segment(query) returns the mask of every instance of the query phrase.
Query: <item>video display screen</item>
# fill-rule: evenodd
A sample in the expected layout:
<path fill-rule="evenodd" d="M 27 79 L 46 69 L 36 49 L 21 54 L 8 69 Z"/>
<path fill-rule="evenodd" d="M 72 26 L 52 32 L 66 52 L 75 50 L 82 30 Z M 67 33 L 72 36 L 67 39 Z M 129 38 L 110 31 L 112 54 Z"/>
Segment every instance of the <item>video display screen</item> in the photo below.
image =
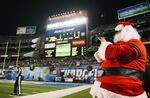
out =
<path fill-rule="evenodd" d="M 64 28 L 52 30 L 49 30 L 47 31 L 45 37 L 46 35 L 45 49 L 44 47 L 45 51 L 45 57 L 62 57 L 71 56 L 86 55 L 87 51 L 87 43 L 86 39 L 87 41 L 86 29 L 86 25 L 79 25 L 81 26 L 77 26 Z"/>
<path fill-rule="evenodd" d="M 119 19 L 124 19 L 130 17 L 131 17 L 142 14 L 150 12 L 150 2 L 148 1 L 146 2 L 145 2 L 132 6 L 122 9 L 121 9 L 117 11 L 118 15 L 118 19 L 121 20 Z"/>
<path fill-rule="evenodd" d="M 56 45 L 56 57 L 60 57 L 69 56 L 71 55 L 71 44 L 69 43 L 67 44 L 62 44 Z"/>

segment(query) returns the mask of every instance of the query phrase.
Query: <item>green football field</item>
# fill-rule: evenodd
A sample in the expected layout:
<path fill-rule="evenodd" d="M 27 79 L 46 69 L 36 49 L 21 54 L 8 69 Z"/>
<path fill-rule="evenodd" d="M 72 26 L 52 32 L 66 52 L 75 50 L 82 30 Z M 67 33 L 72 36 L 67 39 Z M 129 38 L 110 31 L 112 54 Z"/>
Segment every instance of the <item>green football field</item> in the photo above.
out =
<path fill-rule="evenodd" d="M 61 98 L 92 98 L 92 97 L 89 93 L 90 89 L 85 89 L 87 90 L 84 90 L 80 92 L 73 94 L 63 97 Z"/>
<path fill-rule="evenodd" d="M 63 89 L 65 88 L 59 87 L 54 87 L 44 86 L 40 86 L 26 85 L 23 84 L 22 87 L 22 94 L 23 96 L 28 95 L 39 93 L 52 91 L 57 90 Z M 15 97 L 10 94 L 13 92 L 13 84 L 7 83 L 0 83 L 0 98 L 11 98 Z"/>
<path fill-rule="evenodd" d="M 55 87 L 43 86 L 39 86 L 27 85 L 23 84 L 22 87 L 22 94 L 23 96 L 28 95 L 35 94 L 39 93 L 52 91 L 57 90 L 64 89 L 66 88 L 60 87 Z M 13 84 L 7 83 L 0 83 L 0 98 L 12 98 L 16 97 L 11 95 L 11 94 L 13 90 Z M 89 90 L 91 89 L 87 89 L 85 90 L 84 90 L 80 92 L 73 94 L 63 97 L 61 98 L 92 98 L 90 94 L 89 95 Z"/>

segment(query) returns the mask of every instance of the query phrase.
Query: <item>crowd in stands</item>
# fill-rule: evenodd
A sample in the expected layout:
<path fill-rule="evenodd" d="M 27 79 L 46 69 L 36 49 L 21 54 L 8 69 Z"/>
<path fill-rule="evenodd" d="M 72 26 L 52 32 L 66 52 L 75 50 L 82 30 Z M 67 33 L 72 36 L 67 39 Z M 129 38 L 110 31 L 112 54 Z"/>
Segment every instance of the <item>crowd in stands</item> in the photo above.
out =
<path fill-rule="evenodd" d="M 25 58 L 19 61 L 20 65 L 23 67 L 36 66 L 40 67 L 47 66 L 52 66 L 50 65 L 57 66 L 61 66 L 76 67 L 81 67 L 85 65 L 93 64 L 97 64 L 97 62 L 94 57 L 95 56 L 77 56 L 75 57 L 71 57 L 55 58 L 45 58 L 39 59 L 29 58 Z M 7 67 L 12 66 L 16 66 L 16 59 L 8 59 L 7 61 L 6 59 L 6 64 L 5 66 Z M 3 64 L 3 60 L 0 61 L 0 66 L 4 65 Z"/>
<path fill-rule="evenodd" d="M 50 65 L 57 66 L 61 66 L 76 67 L 81 67 L 85 65 L 93 64 L 97 64 L 97 62 L 94 57 L 93 55 L 94 51 L 93 54 L 91 51 L 91 56 L 81 56 L 69 57 L 53 58 L 45 58 L 39 59 L 35 58 L 37 59 L 33 58 L 24 58 L 20 60 L 19 59 L 19 64 L 23 67 L 28 67 L 32 65 L 33 66 L 43 67 L 44 66 L 52 66 Z M 10 59 L 12 58 L 8 59 L 7 58 L 5 67 L 14 66 L 16 66 L 16 58 Z M 0 68 L 2 68 L 3 64 L 3 59 L 1 59 L 0 62 Z M 150 60 L 150 51 L 148 50 L 147 49 L 148 53 L 148 60 Z"/>

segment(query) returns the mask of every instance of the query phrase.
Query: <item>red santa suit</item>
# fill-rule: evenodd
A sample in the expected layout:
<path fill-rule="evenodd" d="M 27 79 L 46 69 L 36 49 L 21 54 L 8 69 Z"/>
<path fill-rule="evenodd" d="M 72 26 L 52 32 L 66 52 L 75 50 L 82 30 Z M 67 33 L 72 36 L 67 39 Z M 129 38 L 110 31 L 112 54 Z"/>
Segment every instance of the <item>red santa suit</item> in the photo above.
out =
<path fill-rule="evenodd" d="M 100 66 L 99 67 L 104 70 L 104 76 L 97 78 L 93 86 L 92 87 L 90 92 L 93 97 L 94 98 L 95 98 L 95 96 L 99 98 L 147 98 L 146 93 L 145 93 L 143 88 L 142 87 L 142 80 L 136 76 L 134 78 L 134 73 L 137 73 L 141 75 L 142 77 L 142 73 L 144 73 L 146 65 L 146 60 L 147 56 L 146 51 L 144 44 L 140 41 L 140 37 L 136 30 L 133 28 L 131 23 L 129 22 L 119 22 L 118 26 L 114 29 L 117 31 L 120 31 L 114 38 L 115 45 L 110 42 L 102 42 L 100 46 L 98 51 L 95 53 L 95 57 L 96 59 L 100 64 Z M 107 73 L 107 75 L 105 75 L 105 69 Z M 121 70 L 122 72 L 119 71 Z M 131 76 L 130 74 L 131 71 Z M 127 75 L 126 73 L 127 71 Z"/>

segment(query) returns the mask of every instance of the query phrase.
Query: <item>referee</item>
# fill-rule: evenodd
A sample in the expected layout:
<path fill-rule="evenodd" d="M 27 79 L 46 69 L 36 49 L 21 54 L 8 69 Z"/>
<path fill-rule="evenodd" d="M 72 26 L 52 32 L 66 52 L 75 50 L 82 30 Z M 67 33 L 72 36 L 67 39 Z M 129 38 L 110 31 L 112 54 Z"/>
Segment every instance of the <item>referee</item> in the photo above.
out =
<path fill-rule="evenodd" d="M 21 67 L 17 67 L 17 73 L 16 80 L 14 84 L 14 88 L 13 95 L 17 95 L 20 96 L 21 94 L 21 90 L 22 92 L 21 87 L 22 75 L 22 71 Z"/>

